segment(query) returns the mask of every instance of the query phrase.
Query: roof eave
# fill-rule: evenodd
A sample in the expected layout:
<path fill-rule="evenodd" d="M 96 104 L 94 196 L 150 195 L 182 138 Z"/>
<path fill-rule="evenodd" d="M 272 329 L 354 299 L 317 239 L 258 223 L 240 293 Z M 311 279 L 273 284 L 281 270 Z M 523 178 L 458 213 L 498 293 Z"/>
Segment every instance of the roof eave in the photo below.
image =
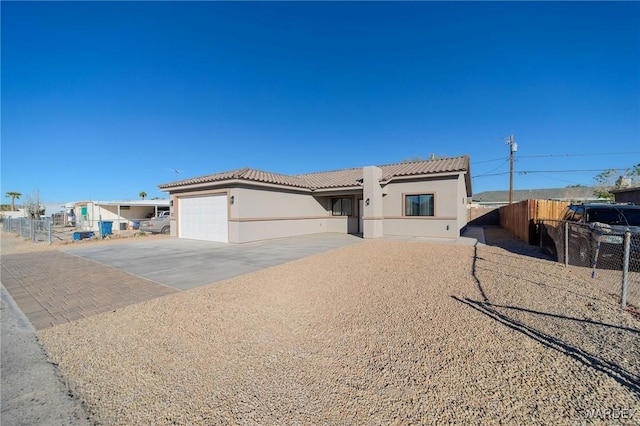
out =
<path fill-rule="evenodd" d="M 328 192 L 345 191 L 355 191 L 353 190 L 361 191 L 364 187 L 360 185 L 354 185 L 352 186 L 340 186 L 321 188 L 317 188 L 312 191 L 315 194 Z"/>
<path fill-rule="evenodd" d="M 403 180 L 409 180 L 431 178 L 438 177 L 457 176 L 468 172 L 465 170 L 457 170 L 459 171 L 454 171 L 431 173 L 427 173 L 407 175 L 400 175 L 392 176 L 384 180 L 379 181 L 382 184 L 386 184 L 390 183 L 394 181 Z"/>
<path fill-rule="evenodd" d="M 312 192 L 311 189 L 307 188 L 290 185 L 268 183 L 264 182 L 246 179 L 239 179 L 226 179 L 214 181 L 182 185 L 177 185 L 166 188 L 159 187 L 161 191 L 170 192 L 168 193 L 183 192 L 189 190 L 211 188 L 222 188 L 241 185 L 264 187 L 309 193 Z"/>

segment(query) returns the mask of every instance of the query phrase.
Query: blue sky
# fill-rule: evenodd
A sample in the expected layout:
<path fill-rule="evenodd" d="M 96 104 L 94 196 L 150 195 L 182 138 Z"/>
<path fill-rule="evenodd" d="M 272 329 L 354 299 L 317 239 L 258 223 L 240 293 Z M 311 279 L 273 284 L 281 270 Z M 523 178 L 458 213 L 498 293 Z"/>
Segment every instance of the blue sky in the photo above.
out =
<path fill-rule="evenodd" d="M 26 195 L 38 190 L 43 201 L 136 199 L 142 190 L 150 197 L 166 196 L 156 185 L 175 180 L 243 167 L 293 174 L 398 162 L 414 157 L 471 155 L 474 192 L 508 189 L 509 149 L 504 140 L 512 133 L 517 143 L 514 189 L 561 187 L 576 184 L 591 185 L 598 170 L 630 167 L 640 162 L 640 2 L 402 2 L 230 2 L 2 2 L 1 192 L 16 191 Z"/>

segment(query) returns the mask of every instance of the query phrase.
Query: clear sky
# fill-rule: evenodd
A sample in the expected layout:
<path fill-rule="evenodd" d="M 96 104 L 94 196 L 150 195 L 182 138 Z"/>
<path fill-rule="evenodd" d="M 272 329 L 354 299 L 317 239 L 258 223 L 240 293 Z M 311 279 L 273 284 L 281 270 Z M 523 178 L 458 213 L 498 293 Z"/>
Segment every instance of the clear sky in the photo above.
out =
<path fill-rule="evenodd" d="M 509 149 L 504 139 L 513 133 L 517 146 L 514 189 L 562 187 L 577 184 L 591 185 L 598 170 L 630 167 L 640 162 L 640 3 L 636 2 L 257 2 L 1 2 L 2 65 L 1 86 L 1 193 L 16 191 L 26 195 L 38 190 L 43 201 L 113 200 L 136 199 L 142 190 L 151 198 L 167 196 L 156 187 L 170 181 L 244 167 L 291 174 L 393 163 L 416 157 L 471 155 L 474 192 L 508 189 Z"/>

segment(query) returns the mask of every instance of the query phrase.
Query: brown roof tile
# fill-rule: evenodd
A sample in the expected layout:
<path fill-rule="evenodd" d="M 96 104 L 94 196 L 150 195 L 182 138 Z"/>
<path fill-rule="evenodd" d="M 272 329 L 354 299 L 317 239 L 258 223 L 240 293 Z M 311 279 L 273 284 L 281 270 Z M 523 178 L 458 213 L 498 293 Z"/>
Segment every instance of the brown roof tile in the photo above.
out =
<path fill-rule="evenodd" d="M 362 168 L 354 168 L 350 169 L 346 169 L 333 171 L 310 173 L 296 176 L 306 181 L 310 188 L 316 189 L 359 186 L 362 182 L 363 174 Z"/>
<path fill-rule="evenodd" d="M 159 189 L 165 189 L 188 185 L 237 179 L 281 185 L 301 188 L 316 189 L 351 187 L 361 185 L 363 176 L 362 168 L 355 168 L 295 175 L 287 175 L 262 171 L 248 168 L 243 168 L 235 170 L 197 177 L 159 185 Z M 406 162 L 379 166 L 382 170 L 382 181 L 388 181 L 396 177 L 402 177 L 441 173 L 464 171 L 470 172 L 468 155 L 459 157 L 447 158 L 410 162 Z"/>
<path fill-rule="evenodd" d="M 382 169 L 383 181 L 387 181 L 395 177 L 419 175 L 451 172 L 464 171 L 469 171 L 469 156 L 460 156 L 462 157 L 444 158 L 423 161 L 407 162 L 380 166 Z"/>
<path fill-rule="evenodd" d="M 159 189 L 167 188 L 171 188 L 180 186 L 221 181 L 233 179 L 237 179 L 240 174 L 249 169 L 245 167 L 244 169 L 240 169 L 207 175 L 171 182 L 164 184 L 158 185 Z"/>
<path fill-rule="evenodd" d="M 239 177 L 248 180 L 282 185 L 295 187 L 308 188 L 307 182 L 297 176 L 286 175 L 250 169 L 246 169 L 246 171 Z"/>

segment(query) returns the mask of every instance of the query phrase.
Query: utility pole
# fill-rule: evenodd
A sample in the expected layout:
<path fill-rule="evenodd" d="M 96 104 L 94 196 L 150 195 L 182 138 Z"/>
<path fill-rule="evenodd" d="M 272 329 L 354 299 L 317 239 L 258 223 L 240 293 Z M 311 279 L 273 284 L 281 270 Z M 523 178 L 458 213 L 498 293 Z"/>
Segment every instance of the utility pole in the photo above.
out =
<path fill-rule="evenodd" d="M 507 143 L 510 147 L 510 173 L 509 196 L 509 204 L 513 203 L 513 173 L 514 157 L 514 153 L 517 152 L 517 143 L 515 143 L 513 135 L 510 135 L 509 140 Z"/>

